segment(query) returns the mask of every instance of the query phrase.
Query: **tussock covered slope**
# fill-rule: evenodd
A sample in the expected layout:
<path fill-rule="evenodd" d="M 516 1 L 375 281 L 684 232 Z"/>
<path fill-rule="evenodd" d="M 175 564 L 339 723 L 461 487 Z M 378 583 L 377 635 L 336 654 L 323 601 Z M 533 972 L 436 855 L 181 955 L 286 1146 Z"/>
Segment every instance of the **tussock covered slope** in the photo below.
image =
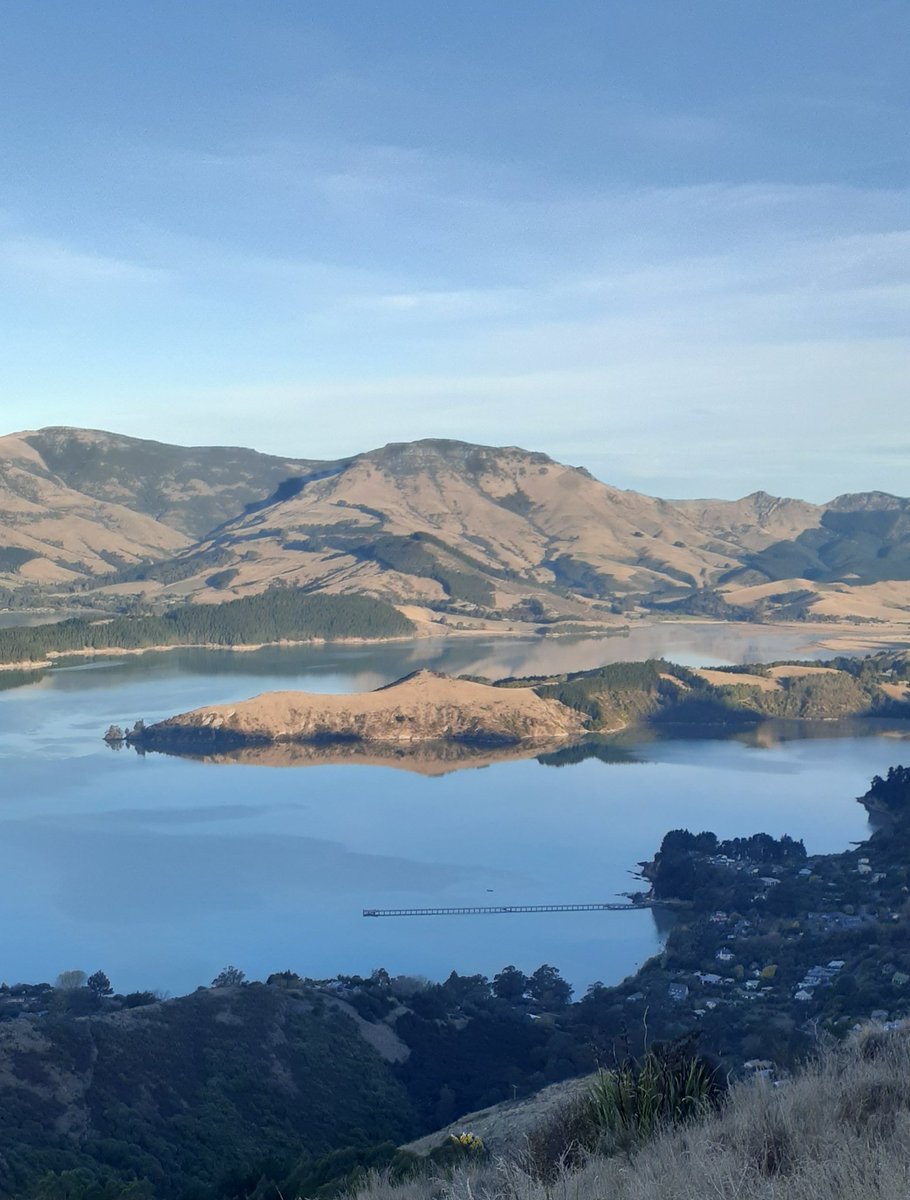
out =
<path fill-rule="evenodd" d="M 379 743 L 406 743 L 458 741 L 510 744 L 525 741 L 550 741 L 577 735 L 585 729 L 582 716 L 555 700 L 543 699 L 529 688 L 501 689 L 421 670 L 395 683 L 372 692 L 344 695 L 321 695 L 299 692 L 273 692 L 240 703 L 198 709 L 148 727 L 134 740 L 142 746 L 222 746 L 347 739 Z"/>
<path fill-rule="evenodd" d="M 761 1081 L 736 1085 L 718 1114 L 661 1134 L 651 1141 L 611 1157 L 596 1153 L 580 1169 L 555 1168 L 555 1178 L 539 1179 L 521 1167 L 527 1153 L 526 1113 L 516 1105 L 512 1143 L 502 1141 L 509 1115 L 504 1111 L 496 1127 L 494 1160 L 447 1178 L 419 1178 L 396 1187 L 374 1177 L 355 1194 L 362 1200 L 549 1200 L 554 1194 L 572 1200 L 702 1200 L 713 1197 L 735 1200 L 905 1200 L 910 1193 L 910 1040 L 906 1029 L 889 1033 L 870 1028 L 847 1046 L 830 1049 L 791 1081 L 776 1089 Z"/>
<path fill-rule="evenodd" d="M 225 447 L 185 448 L 93 430 L 56 427 L 0 437 L 0 584 L 11 587 L 33 584 L 53 585 L 104 575 L 136 563 L 170 559 L 219 524 L 275 494 L 285 480 L 313 469 L 313 461 L 281 459 L 244 449 Z"/>
<path fill-rule="evenodd" d="M 50 427 L 21 435 L 22 440 L 39 455 L 44 465 L 68 486 L 92 498 L 149 515 L 162 524 L 195 540 L 275 493 L 287 479 L 305 474 L 322 465 L 316 460 L 282 458 L 239 447 L 213 446 L 185 447 L 96 430 Z"/>
<path fill-rule="evenodd" d="M 743 616 L 739 603 L 759 607 L 762 618 L 804 616 L 834 595 L 838 614 L 902 620 L 910 610 L 910 586 L 904 581 L 897 596 L 870 605 L 866 586 L 887 579 L 908 580 L 905 501 L 881 495 L 846 496 L 821 506 L 758 492 L 737 501 L 666 501 L 601 483 L 584 470 L 517 447 L 487 447 L 456 441 L 428 440 L 390 445 L 323 467 L 295 480 L 269 502 L 230 521 L 185 555 L 189 566 L 198 555 L 201 569 L 193 586 L 206 598 L 204 565 L 215 558 L 232 573 L 229 586 L 237 593 L 264 588 L 275 577 L 328 592 L 364 591 L 397 602 L 531 620 L 542 612 L 608 620 L 602 600 L 615 604 L 696 600 L 694 615 Z M 762 596 L 746 596 L 748 589 L 771 583 Z M 713 607 L 703 605 L 706 593 L 716 597 Z"/>
<path fill-rule="evenodd" d="M 774 497 L 760 490 L 739 500 L 673 500 L 674 506 L 691 520 L 704 534 L 712 537 L 730 553 L 738 557 L 745 551 L 760 551 L 775 542 L 791 540 L 820 524 L 824 509 L 820 506 L 796 499 Z"/>
<path fill-rule="evenodd" d="M 27 584 L 60 584 L 85 576 L 108 574 L 118 565 L 171 557 L 190 544 L 189 536 L 117 501 L 96 499 L 68 486 L 46 463 L 24 436 L 14 435 L 0 438 L 0 582 L 12 587 Z"/>
<path fill-rule="evenodd" d="M 398 443 L 333 462 L 275 457 L 233 447 L 180 447 L 93 430 L 52 428 L 0 438 L 0 587 L 61 589 L 95 580 L 95 601 L 108 608 L 127 594 L 160 604 L 190 599 L 217 602 L 263 591 L 276 582 L 330 594 L 365 594 L 420 610 L 424 621 L 440 610 L 457 619 L 536 623 L 550 617 L 615 623 L 638 604 L 678 615 L 744 619 L 854 618 L 904 623 L 910 620 L 910 501 L 876 492 L 841 496 L 823 506 L 757 492 L 740 500 L 664 500 L 611 486 L 539 452 L 437 439 Z"/>
<path fill-rule="evenodd" d="M 297 494 L 232 522 L 201 549 L 227 554 L 239 574 L 234 584 L 258 585 L 279 571 L 292 572 L 296 581 L 339 590 L 380 587 L 398 600 L 442 601 L 446 598 L 503 607 L 528 594 L 568 588 L 592 597 L 616 592 L 659 590 L 705 582 L 722 572 L 727 558 L 704 548 L 704 540 L 688 517 L 669 503 L 602 484 L 585 471 L 516 447 L 494 448 L 453 441 L 428 440 L 387 446 L 352 458 L 302 486 Z"/>

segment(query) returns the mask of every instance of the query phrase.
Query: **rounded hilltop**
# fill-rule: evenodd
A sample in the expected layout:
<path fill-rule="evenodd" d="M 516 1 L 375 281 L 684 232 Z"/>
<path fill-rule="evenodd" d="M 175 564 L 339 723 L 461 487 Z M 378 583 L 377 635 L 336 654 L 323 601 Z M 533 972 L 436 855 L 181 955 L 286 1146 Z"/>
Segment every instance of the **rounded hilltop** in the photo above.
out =
<path fill-rule="evenodd" d="M 529 688 L 499 688 L 422 669 L 371 692 L 336 695 L 291 691 L 269 692 L 239 703 L 199 708 L 136 731 L 128 739 L 148 748 L 184 746 L 199 749 L 290 742 L 357 741 L 391 744 L 449 741 L 500 744 L 573 738 L 584 731 L 584 717 L 556 700 L 542 698 Z"/>

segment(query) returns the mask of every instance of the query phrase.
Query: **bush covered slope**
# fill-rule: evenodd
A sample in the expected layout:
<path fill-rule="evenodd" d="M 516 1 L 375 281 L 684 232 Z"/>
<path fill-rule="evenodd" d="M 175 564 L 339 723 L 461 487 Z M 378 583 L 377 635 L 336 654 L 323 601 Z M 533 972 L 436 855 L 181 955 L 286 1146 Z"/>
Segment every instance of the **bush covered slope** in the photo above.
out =
<path fill-rule="evenodd" d="M 828 664 L 793 663 L 699 671 L 658 659 L 634 663 L 613 663 L 597 669 L 544 678 L 502 681 L 504 686 L 532 685 L 540 696 L 557 700 L 583 714 L 594 731 L 607 731 L 636 723 L 707 725 L 750 724 L 764 718 L 823 720 L 854 716 L 910 717 L 910 660 L 906 653 L 883 652 L 865 659 L 839 658 Z"/>
<path fill-rule="evenodd" d="M 362 1038 L 354 1020 L 321 997 L 305 998 L 258 984 L 198 991 L 188 997 L 83 1020 L 50 1012 L 39 1021 L 15 1020 L 0 1025 L 0 1196 L 58 1196 L 53 1189 L 42 1192 L 38 1184 L 45 1175 L 80 1170 L 85 1179 L 141 1179 L 149 1186 L 140 1196 L 207 1196 L 225 1174 L 270 1160 L 324 1153 L 338 1146 L 400 1141 L 415 1131 L 416 1119 L 407 1095 L 385 1060 Z M 74 1186 L 59 1196 L 91 1196 Z"/>

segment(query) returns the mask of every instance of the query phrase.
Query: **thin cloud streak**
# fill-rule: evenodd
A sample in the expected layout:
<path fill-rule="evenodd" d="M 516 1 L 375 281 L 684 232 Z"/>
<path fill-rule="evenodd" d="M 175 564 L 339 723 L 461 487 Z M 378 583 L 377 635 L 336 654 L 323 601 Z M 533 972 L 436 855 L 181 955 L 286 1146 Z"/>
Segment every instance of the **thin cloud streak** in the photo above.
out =
<path fill-rule="evenodd" d="M 47 237 L 24 235 L 0 238 L 0 279 L 12 295 L 21 290 L 27 293 L 36 289 L 51 292 L 89 289 L 117 293 L 123 290 L 145 289 L 158 286 L 170 277 L 167 270 L 107 254 L 92 253 Z"/>
<path fill-rule="evenodd" d="M 111 425 L 146 436 L 212 442 L 212 429 L 231 429 L 227 439 L 282 453 L 336 457 L 382 442 L 431 435 L 525 444 L 589 466 L 609 482 L 677 495 L 738 490 L 735 479 L 816 498 L 853 487 L 843 446 L 850 446 L 855 473 L 893 491 L 896 474 L 861 436 L 842 435 L 860 402 L 869 423 L 904 429 L 910 319 L 910 190 L 825 184 L 755 183 L 583 188 L 443 152 L 397 147 L 283 141 L 241 144 L 200 154 L 154 149 L 145 167 L 184 209 L 182 221 L 132 217 L 91 238 L 92 249 L 24 225 L 0 241 L 0 264 L 13 284 L 2 302 L 1 374 L 11 426 L 59 422 Z M 19 317 L 23 296 L 33 308 L 39 288 L 92 300 L 87 317 L 74 310 L 65 327 Z M 809 437 L 823 446 L 809 471 L 795 448 Z"/>

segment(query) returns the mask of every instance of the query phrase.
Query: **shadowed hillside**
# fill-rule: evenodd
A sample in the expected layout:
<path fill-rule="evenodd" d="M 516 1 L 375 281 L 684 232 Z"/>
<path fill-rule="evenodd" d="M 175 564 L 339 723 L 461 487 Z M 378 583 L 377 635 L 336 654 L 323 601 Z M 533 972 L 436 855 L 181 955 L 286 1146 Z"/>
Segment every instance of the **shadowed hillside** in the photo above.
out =
<path fill-rule="evenodd" d="M 9 1197 L 129 1196 L 119 1190 L 133 1176 L 147 1181 L 135 1197 L 209 1195 L 212 1185 L 232 1170 L 272 1156 L 299 1157 L 303 1151 L 319 1155 L 340 1145 L 401 1139 L 415 1128 L 416 1118 L 405 1091 L 394 1077 L 389 1062 L 361 1036 L 357 1020 L 323 998 L 298 996 L 262 985 L 215 988 L 163 1003 L 148 1003 L 154 997 L 136 995 L 137 1007 L 82 1021 L 54 1010 L 67 995 L 50 996 L 51 1011 L 38 1020 L 0 1020 L 0 1196 Z M 60 1184 L 35 1185 L 43 1175 L 69 1171 L 70 1191 Z M 112 1181 L 110 1193 L 90 1190 L 106 1176 Z"/>
<path fill-rule="evenodd" d="M 194 539 L 201 537 L 222 523 L 277 492 L 288 480 L 302 478 L 324 464 L 308 459 L 285 459 L 240 447 L 207 446 L 189 448 L 99 431 L 54 427 L 19 436 L 40 455 L 46 467 L 70 488 L 101 501 L 118 504 L 143 514 Z"/>

